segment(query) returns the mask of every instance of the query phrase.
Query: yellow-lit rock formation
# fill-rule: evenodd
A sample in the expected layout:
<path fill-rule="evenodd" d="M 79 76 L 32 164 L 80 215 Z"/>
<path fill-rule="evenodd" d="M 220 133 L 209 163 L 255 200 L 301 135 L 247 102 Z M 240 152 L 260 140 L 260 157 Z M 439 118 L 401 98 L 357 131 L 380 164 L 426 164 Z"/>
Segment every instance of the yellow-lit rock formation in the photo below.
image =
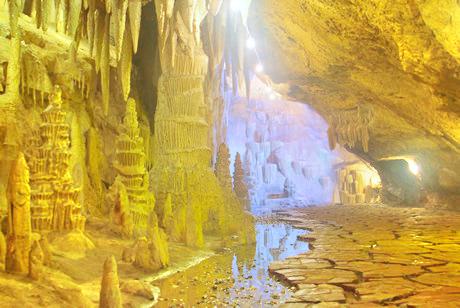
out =
<path fill-rule="evenodd" d="M 31 174 L 31 208 L 32 228 L 37 231 L 58 230 L 84 230 L 86 218 L 82 214 L 82 208 L 79 200 L 80 188 L 75 187 L 70 171 L 70 126 L 66 122 L 66 113 L 62 109 L 61 88 L 55 87 L 50 104 L 42 113 L 42 123 L 31 144 L 27 153 Z"/>
<path fill-rule="evenodd" d="M 5 264 L 5 271 L 19 273 L 28 273 L 29 269 L 29 254 L 31 247 L 31 216 L 30 199 L 29 170 L 24 156 L 21 152 L 13 165 L 9 179 L 8 192 L 9 201 L 8 208 L 8 221 L 7 248 Z"/>
<path fill-rule="evenodd" d="M 119 207 L 118 211 L 122 211 L 123 218 L 118 222 L 126 228 L 131 228 L 127 225 L 132 224 L 134 234 L 146 234 L 148 226 L 148 219 L 155 206 L 155 200 L 153 195 L 149 190 L 149 176 L 146 170 L 144 142 L 140 134 L 136 109 L 136 103 L 133 99 L 129 99 L 126 106 L 126 111 L 116 143 L 116 159 L 114 166 L 118 173 L 117 180 L 124 186 L 119 188 Z M 128 198 L 128 204 L 124 206 L 125 201 L 122 199 L 125 193 Z M 122 192 L 124 188 L 126 192 Z"/>

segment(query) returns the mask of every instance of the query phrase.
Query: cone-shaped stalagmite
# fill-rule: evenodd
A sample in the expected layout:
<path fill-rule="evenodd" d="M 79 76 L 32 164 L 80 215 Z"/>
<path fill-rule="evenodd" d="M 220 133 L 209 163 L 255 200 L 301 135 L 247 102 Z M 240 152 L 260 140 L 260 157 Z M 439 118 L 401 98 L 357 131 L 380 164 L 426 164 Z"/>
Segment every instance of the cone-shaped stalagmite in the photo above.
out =
<path fill-rule="evenodd" d="M 114 166 L 117 171 L 119 180 L 125 186 L 129 204 L 125 210 L 129 214 L 132 219 L 134 235 L 146 235 L 149 216 L 154 207 L 155 201 L 154 197 L 148 188 L 149 178 L 145 165 L 144 139 L 140 136 L 140 131 L 136 109 L 136 103 L 134 99 L 129 99 L 127 103 L 125 116 L 118 136 L 116 142 L 116 159 Z"/>
<path fill-rule="evenodd" d="M 29 277 L 34 280 L 39 280 L 42 274 L 44 261 L 44 253 L 39 243 L 39 241 L 35 240 L 30 251 L 29 258 Z"/>
<path fill-rule="evenodd" d="M 42 122 L 36 135 L 40 135 L 29 148 L 27 155 L 31 170 L 31 177 L 32 197 L 31 201 L 32 219 L 32 227 L 34 231 L 56 230 L 60 231 L 77 229 L 83 231 L 86 218 L 82 214 L 82 207 L 80 201 L 80 188 L 77 188 L 72 178 L 70 169 L 71 149 L 70 145 L 72 140 L 70 134 L 70 126 L 66 121 L 66 113 L 62 107 L 61 89 L 57 85 L 50 99 L 50 104 L 41 114 Z"/>
<path fill-rule="evenodd" d="M 7 250 L 5 268 L 8 272 L 28 273 L 29 265 L 29 257 L 31 237 L 30 197 L 29 174 L 29 169 L 27 165 L 23 154 L 20 152 L 11 170 L 8 185 L 8 221 Z"/>
<path fill-rule="evenodd" d="M 232 190 L 232 180 L 230 172 L 230 155 L 229 150 L 226 144 L 222 143 L 219 147 L 215 169 L 215 173 L 221 185 L 225 189 Z"/>
<path fill-rule="evenodd" d="M 242 164 L 241 157 L 239 153 L 237 153 L 235 160 L 234 168 L 233 181 L 233 185 L 234 191 L 236 195 L 241 202 L 245 207 L 248 205 L 248 189 L 246 184 L 244 180 L 244 172 Z"/>
<path fill-rule="evenodd" d="M 102 281 L 101 284 L 99 308 L 122 308 L 122 303 L 118 277 L 117 264 L 115 258 L 112 256 L 107 258 L 104 264 Z"/>

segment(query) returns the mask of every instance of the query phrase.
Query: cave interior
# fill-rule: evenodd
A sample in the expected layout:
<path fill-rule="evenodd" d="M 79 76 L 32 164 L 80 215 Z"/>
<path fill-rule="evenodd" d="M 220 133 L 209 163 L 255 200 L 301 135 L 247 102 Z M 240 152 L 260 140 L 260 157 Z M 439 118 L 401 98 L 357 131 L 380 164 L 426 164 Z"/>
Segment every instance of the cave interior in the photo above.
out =
<path fill-rule="evenodd" d="M 0 1 L 0 302 L 1 307 L 359 307 L 458 307 L 460 301 L 460 1 L 456 0 L 8 0 Z"/>

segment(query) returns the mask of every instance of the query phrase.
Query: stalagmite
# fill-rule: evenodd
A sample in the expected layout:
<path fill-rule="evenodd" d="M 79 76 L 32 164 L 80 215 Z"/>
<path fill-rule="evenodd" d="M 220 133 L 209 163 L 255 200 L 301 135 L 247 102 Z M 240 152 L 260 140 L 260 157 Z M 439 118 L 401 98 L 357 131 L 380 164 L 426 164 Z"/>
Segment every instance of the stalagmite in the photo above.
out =
<path fill-rule="evenodd" d="M 169 266 L 169 253 L 168 248 L 167 237 L 163 230 L 159 228 L 158 224 L 158 220 L 155 212 L 152 212 L 149 218 L 148 236 L 149 244 L 149 249 L 154 263 L 160 265 L 161 268 Z"/>
<path fill-rule="evenodd" d="M 239 153 L 237 153 L 235 160 L 234 166 L 233 183 L 233 189 L 236 195 L 244 207 L 246 208 L 249 206 L 249 202 L 248 189 L 244 179 L 244 172 L 242 164 L 241 157 Z"/>
<path fill-rule="evenodd" d="M 215 169 L 215 174 L 221 185 L 224 189 L 232 191 L 232 179 L 230 173 L 230 155 L 229 150 L 225 143 L 222 143 L 219 147 Z"/>
<path fill-rule="evenodd" d="M 29 171 L 24 155 L 20 152 L 14 164 L 10 174 L 8 185 L 8 222 L 7 245 L 7 251 L 6 255 L 5 268 L 7 272 L 28 273 L 29 267 L 29 255 L 31 243 L 31 227 Z"/>
<path fill-rule="evenodd" d="M 122 302 L 118 274 L 116 259 L 112 256 L 107 258 L 104 264 L 103 271 L 103 275 L 101 283 L 101 287 L 99 305 L 100 308 L 122 308 Z"/>
<path fill-rule="evenodd" d="M 127 208 L 132 220 L 135 235 L 145 235 L 147 231 L 149 215 L 153 211 L 155 203 L 153 194 L 149 192 L 148 181 L 149 176 L 145 168 L 144 140 L 140 135 L 140 131 L 137 116 L 135 99 L 130 98 L 127 103 L 125 116 L 118 136 L 116 142 L 116 159 L 114 166 L 118 174 L 118 178 L 124 186 L 129 200 L 129 205 Z"/>
<path fill-rule="evenodd" d="M 36 240 L 35 240 L 30 251 L 29 260 L 29 272 L 28 274 L 30 278 L 34 280 L 38 280 L 41 278 L 43 270 L 44 258 L 44 254 L 42 249 L 38 241 Z"/>
<path fill-rule="evenodd" d="M 106 201 L 108 204 L 107 206 L 110 212 L 111 219 L 114 224 L 121 227 L 121 233 L 124 238 L 131 238 L 133 235 L 133 227 L 134 229 L 131 213 L 129 209 L 130 204 L 127 191 L 125 186 L 118 175 L 114 184 L 110 187 L 109 191 L 106 196 Z"/>
<path fill-rule="evenodd" d="M 162 218 L 161 227 L 168 231 L 172 228 L 172 226 L 174 218 L 173 214 L 172 201 L 171 195 L 172 194 L 168 193 L 164 202 L 163 208 L 163 212 L 161 216 Z"/>
<path fill-rule="evenodd" d="M 62 93 L 60 88 L 56 86 L 50 100 L 50 104 L 41 114 L 43 123 L 40 125 L 38 137 L 32 141 L 26 154 L 31 168 L 31 185 L 33 189 L 31 198 L 32 226 L 33 230 L 40 232 L 50 230 L 84 230 L 86 218 L 82 214 L 82 209 L 79 198 L 80 189 L 75 187 L 70 172 L 70 126 L 66 121 L 66 112 L 62 110 Z"/>
<path fill-rule="evenodd" d="M 142 5 L 142 1 L 140 0 L 129 0 L 128 12 L 129 14 L 129 21 L 131 33 L 133 50 L 134 53 L 137 53 L 138 47 L 138 42 L 139 38 L 141 21 Z"/>

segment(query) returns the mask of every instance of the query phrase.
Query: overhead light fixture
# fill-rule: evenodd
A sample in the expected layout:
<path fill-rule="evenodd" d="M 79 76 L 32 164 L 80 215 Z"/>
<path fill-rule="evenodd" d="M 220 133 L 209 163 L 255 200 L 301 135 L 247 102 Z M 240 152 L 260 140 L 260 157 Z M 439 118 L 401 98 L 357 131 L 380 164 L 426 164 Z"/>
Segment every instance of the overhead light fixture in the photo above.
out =
<path fill-rule="evenodd" d="M 255 66 L 255 70 L 258 74 L 259 73 L 263 72 L 264 68 L 262 64 L 260 63 L 259 63 Z"/>
<path fill-rule="evenodd" d="M 247 39 L 246 44 L 247 48 L 253 50 L 255 49 L 256 45 L 256 44 L 255 40 L 251 37 Z"/>

